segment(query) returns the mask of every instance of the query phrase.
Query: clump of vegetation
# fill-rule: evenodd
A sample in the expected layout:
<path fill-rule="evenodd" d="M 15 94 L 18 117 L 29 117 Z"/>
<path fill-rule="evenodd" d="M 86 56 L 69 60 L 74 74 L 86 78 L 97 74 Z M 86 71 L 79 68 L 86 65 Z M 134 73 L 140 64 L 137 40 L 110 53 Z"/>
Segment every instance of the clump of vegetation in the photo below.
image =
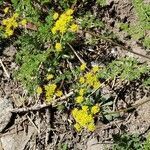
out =
<path fill-rule="evenodd" d="M 65 47 L 66 43 L 73 40 L 74 38 L 75 33 L 78 29 L 78 25 L 74 23 L 72 13 L 73 15 L 73 11 L 72 9 L 68 9 L 67 11 L 63 13 L 59 16 L 59 14 L 55 12 L 50 12 L 53 14 L 52 16 L 48 15 L 45 20 L 45 24 L 41 22 L 39 28 L 35 31 L 27 31 L 22 35 L 17 39 L 19 40 L 15 43 L 20 46 L 21 51 L 17 53 L 16 59 L 17 61 L 21 66 L 18 71 L 17 70 L 16 76 L 30 91 L 31 92 L 36 89 L 37 85 L 41 82 L 39 77 L 40 71 L 39 72 L 40 68 L 39 69 L 40 64 L 45 65 L 45 66 L 48 70 L 48 64 L 55 63 L 51 65 L 53 66 L 53 67 L 58 64 L 62 56 L 66 53 L 63 49 Z M 48 61 L 48 59 L 52 59 L 52 62 Z M 48 44 L 50 42 L 54 44 L 48 45 Z M 35 83 L 34 85 L 33 87 L 33 83 Z"/>
<path fill-rule="evenodd" d="M 124 134 L 120 136 L 116 136 L 114 139 L 114 140 L 116 144 L 114 144 L 113 149 L 114 150 L 126 150 L 124 149 L 129 150 L 127 149 L 134 150 L 143 150 L 143 145 L 142 140 L 139 136 L 135 135 L 130 135 Z"/>
<path fill-rule="evenodd" d="M 149 150 L 150 148 L 150 136 L 148 135 L 146 139 L 143 143 L 143 147 L 145 147 L 142 149 L 146 150 Z"/>
<path fill-rule="evenodd" d="M 133 39 L 141 41 L 141 42 L 145 47 L 150 48 L 150 38 L 148 33 L 150 30 L 150 25 L 149 27 L 150 19 L 150 5 L 143 2 L 145 1 L 141 0 L 134 0 L 132 1 L 134 8 L 134 9 L 138 18 L 137 23 L 136 21 L 136 25 L 129 24 L 123 23 L 120 24 L 121 29 L 125 30 Z"/>
<path fill-rule="evenodd" d="M 97 0 L 97 3 L 103 6 L 107 5 L 106 4 L 106 0 Z"/>
<path fill-rule="evenodd" d="M 94 115 L 100 111 L 100 105 L 99 107 L 97 103 L 96 105 L 92 96 L 89 96 L 93 90 L 100 88 L 101 84 L 98 78 L 97 73 L 98 73 L 100 69 L 99 66 L 94 66 L 91 70 L 86 73 L 84 73 L 86 68 L 86 64 L 82 64 L 79 69 L 80 70 L 79 79 L 75 88 L 76 90 L 77 95 L 75 98 L 75 104 L 76 104 L 78 108 L 74 108 L 72 111 L 72 114 L 75 119 L 76 122 L 75 127 L 77 130 L 78 131 L 79 131 L 84 127 L 88 129 L 90 131 L 94 131 L 95 129 L 94 119 Z"/>
<path fill-rule="evenodd" d="M 147 74 L 147 76 L 143 82 L 143 83 L 149 80 L 150 79 L 149 76 L 150 69 L 148 65 L 146 64 L 140 64 L 137 60 L 133 58 L 127 57 L 128 58 L 119 59 L 121 60 L 116 60 L 109 64 L 102 70 L 102 73 L 100 73 L 100 77 L 103 78 L 108 79 L 108 78 L 110 79 L 119 78 L 123 81 L 125 80 L 129 81 L 133 81 L 137 79 L 140 79 L 142 75 Z M 148 86 L 148 83 L 147 84 Z"/>
<path fill-rule="evenodd" d="M 138 135 L 134 134 L 123 134 L 121 135 L 116 135 L 114 136 L 114 140 L 115 144 L 113 146 L 113 150 L 127 150 L 125 149 L 129 150 L 127 149 L 134 150 L 149 150 L 150 148 L 150 143 L 149 136 L 145 139 Z"/>
<path fill-rule="evenodd" d="M 52 104 L 54 100 L 57 100 L 71 92 L 73 93 L 68 99 L 67 103 L 71 103 L 69 107 L 66 108 L 72 118 L 71 122 L 77 132 L 81 132 L 82 130 L 86 130 L 92 132 L 96 130 L 96 122 L 100 117 L 105 117 L 108 121 L 112 121 L 112 116 L 117 118 L 117 115 L 108 115 L 112 110 L 114 97 L 110 98 L 104 98 L 102 92 L 103 87 L 108 86 L 115 79 L 121 83 L 124 81 L 131 82 L 141 81 L 139 82 L 146 86 L 150 86 L 150 69 L 146 63 L 140 63 L 135 59 L 128 57 L 111 60 L 104 65 L 100 65 L 98 61 L 93 66 L 91 62 L 85 62 L 83 56 L 87 55 L 88 51 L 82 51 L 82 46 L 94 45 L 97 49 L 101 43 L 101 41 L 106 39 L 99 39 L 93 35 L 92 40 L 89 39 L 84 43 L 79 37 L 85 38 L 84 35 L 86 31 L 94 29 L 94 31 L 105 29 L 105 24 L 100 19 L 93 15 L 88 9 L 87 13 L 77 9 L 78 4 L 78 0 L 69 0 L 67 1 L 61 0 L 53 2 L 46 0 L 33 1 L 29 0 L 23 1 L 11 0 L 11 7 L 5 7 L 3 11 L 3 15 L 1 26 L 1 39 L 11 39 L 18 51 L 15 60 L 18 65 L 18 70 L 14 73 L 14 77 L 21 82 L 31 95 L 35 94 L 41 100 L 46 104 Z M 148 21 L 149 23 L 149 7 L 140 0 L 136 1 L 133 1 L 134 6 L 139 15 L 139 24 L 136 28 L 122 23 L 122 29 L 126 30 L 133 37 L 142 41 L 146 47 L 149 47 L 149 39 L 145 34 L 146 30 L 149 30 Z M 135 136 L 122 136 L 114 149 L 141 149 L 140 140 Z M 98 0 L 94 3 L 99 3 L 101 8 L 106 5 L 106 0 Z M 105 31 L 103 36 L 111 34 Z M 94 55 L 100 55 L 93 50 Z M 60 103 L 56 101 L 56 106 L 59 106 Z M 64 149 L 67 149 L 67 145 L 63 145 Z M 73 50 L 75 46 L 78 50 Z M 89 2 L 85 0 L 86 5 Z M 52 8 L 48 9 L 50 5 Z"/>

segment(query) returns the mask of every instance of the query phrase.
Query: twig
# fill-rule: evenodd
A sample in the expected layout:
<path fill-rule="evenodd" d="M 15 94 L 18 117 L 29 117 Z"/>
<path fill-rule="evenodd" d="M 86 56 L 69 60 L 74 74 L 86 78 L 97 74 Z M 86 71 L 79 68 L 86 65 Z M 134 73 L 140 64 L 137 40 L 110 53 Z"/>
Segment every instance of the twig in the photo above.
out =
<path fill-rule="evenodd" d="M 67 59 L 67 62 L 71 71 L 75 78 L 76 80 L 77 78 L 77 76 L 74 71 L 72 66 L 71 61 L 70 63 Z"/>
<path fill-rule="evenodd" d="M 73 90 L 72 92 L 69 93 L 59 98 L 54 100 L 52 103 L 48 104 L 38 104 L 32 107 L 23 108 L 19 108 L 11 109 L 10 112 L 15 113 L 23 113 L 31 111 L 37 111 L 48 107 L 52 105 L 57 105 L 55 103 L 58 101 L 64 100 L 64 99 L 68 98 L 74 94 Z"/>
<path fill-rule="evenodd" d="M 10 76 L 7 71 L 4 65 L 3 64 L 2 60 L 0 58 L 0 63 L 7 77 L 10 78 Z"/>
<path fill-rule="evenodd" d="M 79 60 L 81 63 L 85 63 L 85 61 L 81 58 L 80 57 L 76 52 L 72 46 L 68 43 L 67 42 L 68 45 L 76 56 Z"/>
<path fill-rule="evenodd" d="M 51 121 L 50 123 L 51 116 L 50 109 L 47 108 L 46 111 L 45 115 L 46 117 L 46 130 L 45 137 L 45 141 L 46 147 L 48 145 L 49 139 L 51 129 L 50 125 L 51 127 Z"/>
<path fill-rule="evenodd" d="M 123 109 L 116 111 L 109 112 L 102 114 L 105 115 L 109 115 L 123 112 L 127 112 L 128 111 L 136 108 L 150 101 L 150 99 L 148 99 L 140 103 L 135 104 L 128 108 Z"/>
<path fill-rule="evenodd" d="M 113 103 L 113 111 L 115 111 L 116 107 L 117 100 L 119 96 L 120 92 L 115 96 Z"/>
<path fill-rule="evenodd" d="M 113 44 L 122 48 L 122 50 L 127 51 L 134 54 L 139 56 L 142 57 L 146 58 L 150 60 L 150 56 L 144 55 L 131 50 L 132 49 L 127 48 L 124 46 L 116 42 L 115 42 L 108 37 L 102 36 L 103 35 L 98 35 L 92 32 L 88 31 L 84 31 L 86 34 L 86 32 L 92 35 L 98 37 L 96 38 L 102 39 Z"/>
<path fill-rule="evenodd" d="M 38 133 L 39 135 L 40 131 L 39 130 L 30 117 L 27 115 L 27 117 L 30 122 L 34 127 Z"/>

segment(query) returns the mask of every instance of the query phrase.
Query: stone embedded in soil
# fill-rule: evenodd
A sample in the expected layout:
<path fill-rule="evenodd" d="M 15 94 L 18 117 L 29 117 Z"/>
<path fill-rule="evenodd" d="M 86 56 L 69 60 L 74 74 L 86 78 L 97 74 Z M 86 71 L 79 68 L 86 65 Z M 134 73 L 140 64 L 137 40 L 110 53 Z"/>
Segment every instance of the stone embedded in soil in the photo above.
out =
<path fill-rule="evenodd" d="M 35 149 L 32 147 L 34 147 L 36 143 L 35 144 L 35 140 L 31 140 L 30 142 L 31 137 L 34 138 L 35 138 L 35 137 L 37 133 L 37 132 L 34 127 L 29 126 L 27 130 L 27 133 L 26 133 L 23 131 L 18 132 L 18 134 L 8 134 L 4 136 L 1 137 L 1 146 L 3 149 L 4 150 L 23 150 L 27 148 L 24 148 L 29 146 L 31 150 L 32 149 Z M 14 130 L 9 133 L 13 133 L 15 132 Z"/>
<path fill-rule="evenodd" d="M 11 119 L 12 113 L 9 111 L 13 108 L 11 100 L 6 98 L 0 98 L 0 132 L 2 132 L 6 127 L 10 121 Z"/>
<path fill-rule="evenodd" d="M 147 133 L 147 132 L 150 127 L 150 106 L 149 108 L 150 104 L 150 100 L 149 102 L 145 103 L 137 108 L 136 113 L 136 115 L 134 115 L 131 117 L 131 121 L 129 121 L 128 126 L 129 132 L 132 134 L 143 134 Z M 135 104 L 141 103 L 147 100 L 149 100 L 149 97 L 145 97 L 143 98 L 137 101 L 140 101 Z"/>
<path fill-rule="evenodd" d="M 13 57 L 14 56 L 16 52 L 16 48 L 12 45 L 9 47 L 5 48 L 4 52 L 3 50 L 3 55 L 10 57 Z"/>
<path fill-rule="evenodd" d="M 97 139 L 95 138 L 88 140 L 87 145 L 87 150 L 103 150 L 109 148 L 109 145 L 99 143 Z"/>

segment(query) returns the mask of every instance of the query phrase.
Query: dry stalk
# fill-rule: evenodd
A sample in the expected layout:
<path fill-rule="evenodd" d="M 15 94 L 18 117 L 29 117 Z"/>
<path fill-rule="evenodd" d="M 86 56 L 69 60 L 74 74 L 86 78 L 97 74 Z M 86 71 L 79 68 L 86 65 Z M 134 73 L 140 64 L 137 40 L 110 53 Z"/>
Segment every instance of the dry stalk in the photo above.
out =
<path fill-rule="evenodd" d="M 55 106 L 57 102 L 68 98 L 74 94 L 74 93 L 72 90 L 71 92 L 57 99 L 54 99 L 52 103 L 46 104 L 38 104 L 31 107 L 23 108 L 15 108 L 10 110 L 10 112 L 15 113 L 25 113 L 31 111 L 37 111 L 48 107 L 52 105 Z"/>
<path fill-rule="evenodd" d="M 0 58 L 0 63 L 3 69 L 5 74 L 6 74 L 7 78 L 10 78 L 10 76 L 3 63 L 1 59 Z"/>

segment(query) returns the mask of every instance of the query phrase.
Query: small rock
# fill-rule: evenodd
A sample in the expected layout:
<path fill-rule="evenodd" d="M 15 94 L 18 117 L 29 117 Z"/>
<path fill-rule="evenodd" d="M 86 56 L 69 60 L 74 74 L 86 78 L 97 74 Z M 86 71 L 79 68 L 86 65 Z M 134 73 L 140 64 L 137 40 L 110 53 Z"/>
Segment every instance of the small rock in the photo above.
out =
<path fill-rule="evenodd" d="M 1 142 L 3 150 L 24 150 L 27 144 L 31 138 L 31 136 L 35 134 L 36 136 L 36 132 L 34 128 L 34 127 L 29 126 L 27 135 L 24 131 L 21 131 L 17 134 L 9 134 L 5 136 L 2 136 L 1 138 Z"/>
<path fill-rule="evenodd" d="M 10 99 L 4 98 L 0 98 L 0 113 L 1 111 L 0 116 L 0 132 L 2 132 L 10 121 L 12 114 L 10 111 L 13 107 L 12 102 L 11 103 Z"/>
<path fill-rule="evenodd" d="M 7 47 L 3 52 L 3 54 L 9 57 L 13 57 L 15 55 L 16 51 L 15 47 L 13 46 L 9 46 L 11 47 Z"/>
<path fill-rule="evenodd" d="M 91 139 L 87 142 L 87 150 L 103 150 L 107 147 L 104 147 L 104 144 L 102 144 L 98 143 L 97 139 L 95 138 Z"/>

